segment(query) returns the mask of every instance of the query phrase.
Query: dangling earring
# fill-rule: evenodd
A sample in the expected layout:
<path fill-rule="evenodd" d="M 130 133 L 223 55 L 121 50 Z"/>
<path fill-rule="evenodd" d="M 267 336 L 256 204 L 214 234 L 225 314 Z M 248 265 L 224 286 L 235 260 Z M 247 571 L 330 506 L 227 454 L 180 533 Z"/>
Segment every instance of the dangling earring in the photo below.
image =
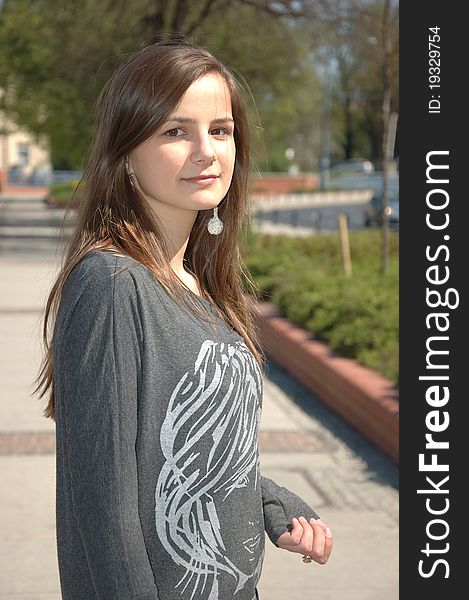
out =
<path fill-rule="evenodd" d="M 223 227 L 224 227 L 223 223 L 218 216 L 218 207 L 214 207 L 214 213 L 212 217 L 209 221 L 207 227 L 209 233 L 213 235 L 217 235 L 221 233 L 223 231 Z"/>
<path fill-rule="evenodd" d="M 135 187 L 136 181 L 134 174 L 130 172 L 129 159 L 127 156 L 125 159 L 125 167 L 127 176 L 129 180 L 131 186 L 134 191 L 135 191 Z"/>
<path fill-rule="evenodd" d="M 135 177 L 133 173 L 128 173 L 128 178 L 131 186 L 134 191 L 135 191 L 135 184 L 136 182 Z"/>

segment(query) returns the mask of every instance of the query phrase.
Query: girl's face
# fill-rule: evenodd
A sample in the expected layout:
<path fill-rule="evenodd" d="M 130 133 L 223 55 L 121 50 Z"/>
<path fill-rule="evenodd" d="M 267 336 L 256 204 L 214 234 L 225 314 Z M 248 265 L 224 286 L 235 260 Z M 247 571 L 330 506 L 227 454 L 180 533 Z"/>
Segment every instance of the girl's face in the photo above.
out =
<path fill-rule="evenodd" d="M 231 183 L 235 161 L 234 123 L 232 114 L 230 93 L 224 80 L 218 73 L 209 73 L 198 79 L 187 89 L 175 111 L 171 114 L 169 120 L 150 138 L 135 148 L 129 155 L 129 171 L 134 173 L 138 185 L 152 208 L 166 212 L 169 206 L 189 210 L 206 210 L 217 206 L 227 193 Z M 211 175 L 211 179 L 197 179 L 197 178 Z"/>

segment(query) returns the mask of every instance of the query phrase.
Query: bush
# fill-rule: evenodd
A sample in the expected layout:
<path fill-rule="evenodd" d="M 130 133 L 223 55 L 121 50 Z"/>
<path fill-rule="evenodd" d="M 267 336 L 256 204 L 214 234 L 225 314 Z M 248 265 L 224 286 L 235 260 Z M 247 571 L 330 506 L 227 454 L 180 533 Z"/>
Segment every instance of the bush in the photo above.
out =
<path fill-rule="evenodd" d="M 246 265 L 262 293 L 262 297 L 273 302 L 289 320 L 308 330 L 315 338 L 325 342 L 335 351 L 344 356 L 354 358 L 361 363 L 378 371 L 398 385 L 398 254 L 399 236 L 394 232 L 390 237 L 390 272 L 386 275 L 380 274 L 381 256 L 381 237 L 379 231 L 358 231 L 350 233 L 353 275 L 350 279 L 343 276 L 338 235 L 330 234 L 318 235 L 307 238 L 292 238 L 285 236 L 270 236 L 249 232 L 245 255 Z"/>
<path fill-rule="evenodd" d="M 74 194 L 79 182 L 78 180 L 71 180 L 64 182 L 51 184 L 49 188 L 49 200 L 53 203 L 68 205 L 69 203 L 78 201 L 79 194 Z"/>

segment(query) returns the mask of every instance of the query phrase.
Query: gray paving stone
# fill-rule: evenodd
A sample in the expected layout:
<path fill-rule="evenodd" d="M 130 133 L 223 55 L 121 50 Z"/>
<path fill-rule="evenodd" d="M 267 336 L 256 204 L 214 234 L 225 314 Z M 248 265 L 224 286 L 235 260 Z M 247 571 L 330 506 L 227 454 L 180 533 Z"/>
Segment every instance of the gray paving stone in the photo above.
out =
<path fill-rule="evenodd" d="M 266 536 L 266 555 L 259 587 L 262 600 L 395 600 L 398 596 L 398 468 L 386 457 L 275 364 L 268 363 L 261 428 L 261 473 L 296 492 L 317 509 L 334 533 L 334 550 L 327 565 L 304 564 L 300 556 L 275 547 Z M 0 448 L 9 446 L 10 450 L 0 457 L 0 600 L 56 600 L 60 598 L 56 556 L 54 512 L 55 492 L 55 458 L 50 445 L 54 435 L 54 423 L 42 417 L 43 404 L 29 397 L 29 384 L 38 364 L 40 354 L 38 319 L 48 287 L 57 269 L 56 241 L 34 236 L 34 228 L 52 217 L 40 203 L 20 203 L 0 201 L 0 229 L 3 218 L 10 228 L 18 225 L 32 227 L 30 238 L 11 237 L 0 242 L 0 281 L 8 283 L 0 296 L 0 332 L 2 339 L 0 350 Z M 49 447 L 45 455 L 32 454 L 40 445 Z M 11 451 L 17 447 L 19 455 Z"/>

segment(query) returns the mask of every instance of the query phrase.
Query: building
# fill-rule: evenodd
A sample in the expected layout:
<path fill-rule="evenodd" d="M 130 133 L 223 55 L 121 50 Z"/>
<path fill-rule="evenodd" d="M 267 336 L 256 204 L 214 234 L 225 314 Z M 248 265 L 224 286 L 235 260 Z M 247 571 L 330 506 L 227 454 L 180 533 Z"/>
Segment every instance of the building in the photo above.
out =
<path fill-rule="evenodd" d="M 20 127 L 0 111 L 0 191 L 9 186 L 42 184 L 50 175 L 52 168 L 48 141 L 44 138 L 40 138 Z"/>

